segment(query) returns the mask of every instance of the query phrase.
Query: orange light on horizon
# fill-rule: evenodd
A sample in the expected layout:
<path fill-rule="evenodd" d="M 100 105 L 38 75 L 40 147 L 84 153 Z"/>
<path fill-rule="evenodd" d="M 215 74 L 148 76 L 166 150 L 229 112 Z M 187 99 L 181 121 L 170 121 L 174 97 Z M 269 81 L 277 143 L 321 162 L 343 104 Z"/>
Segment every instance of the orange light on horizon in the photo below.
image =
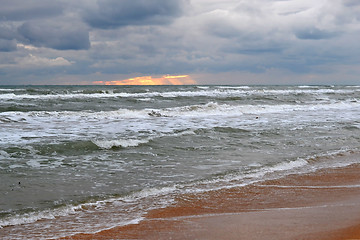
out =
<path fill-rule="evenodd" d="M 196 84 L 196 81 L 192 79 L 189 75 L 165 75 L 163 76 L 158 78 L 154 78 L 151 76 L 147 76 L 131 78 L 122 80 L 106 81 L 94 81 L 93 84 L 115 85 L 187 85 Z"/>
<path fill-rule="evenodd" d="M 166 75 L 162 77 L 167 79 L 180 78 L 186 78 L 190 76 L 188 75 L 173 75 L 175 76 L 170 75 Z"/>
<path fill-rule="evenodd" d="M 103 84 L 105 82 L 101 81 L 93 81 L 92 83 L 97 85 L 98 84 Z"/>

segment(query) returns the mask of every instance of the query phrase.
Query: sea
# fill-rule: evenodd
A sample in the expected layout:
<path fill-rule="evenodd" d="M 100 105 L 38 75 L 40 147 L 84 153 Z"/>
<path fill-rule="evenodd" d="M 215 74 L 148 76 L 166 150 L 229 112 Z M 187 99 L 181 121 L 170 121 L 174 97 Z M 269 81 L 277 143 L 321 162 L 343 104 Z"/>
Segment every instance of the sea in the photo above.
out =
<path fill-rule="evenodd" d="M 177 197 L 189 193 L 197 193 L 244 186 L 268 179 L 280 178 L 290 174 L 303 174 L 321 169 L 342 167 L 360 162 L 360 86 L 188 86 L 0 86 L 0 239 L 51 239 L 81 233 L 92 233 L 111 228 L 140 222 L 148 211 L 172 205 Z"/>

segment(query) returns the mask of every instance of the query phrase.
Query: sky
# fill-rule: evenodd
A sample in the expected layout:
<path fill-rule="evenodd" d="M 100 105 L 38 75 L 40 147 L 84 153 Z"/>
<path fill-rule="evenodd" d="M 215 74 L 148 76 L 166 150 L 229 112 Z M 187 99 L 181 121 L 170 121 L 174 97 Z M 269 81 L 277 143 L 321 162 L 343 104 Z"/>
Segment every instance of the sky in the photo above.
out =
<path fill-rule="evenodd" d="M 360 0 L 145 0 L 1 0 L 0 17 L 0 85 L 19 84 L 226 84 L 301 84 L 305 85 L 328 84 L 360 84 Z"/>

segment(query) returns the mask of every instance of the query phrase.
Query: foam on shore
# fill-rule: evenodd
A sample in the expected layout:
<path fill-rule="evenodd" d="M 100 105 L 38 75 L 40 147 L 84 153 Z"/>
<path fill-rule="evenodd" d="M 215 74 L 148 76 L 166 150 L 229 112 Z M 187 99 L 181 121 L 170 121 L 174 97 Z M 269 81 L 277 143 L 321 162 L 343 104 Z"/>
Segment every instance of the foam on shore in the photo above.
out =
<path fill-rule="evenodd" d="M 359 163 L 351 166 L 320 170 L 315 172 L 304 174 L 293 174 L 280 179 L 265 181 L 261 183 L 242 187 L 179 196 L 176 203 L 166 208 L 150 211 L 140 223 L 115 228 L 94 234 L 81 234 L 70 237 L 68 239 L 168 239 L 239 239 L 239 235 L 243 239 L 344 239 L 360 236 L 356 226 L 360 226 L 360 177 L 358 173 L 360 169 Z"/>

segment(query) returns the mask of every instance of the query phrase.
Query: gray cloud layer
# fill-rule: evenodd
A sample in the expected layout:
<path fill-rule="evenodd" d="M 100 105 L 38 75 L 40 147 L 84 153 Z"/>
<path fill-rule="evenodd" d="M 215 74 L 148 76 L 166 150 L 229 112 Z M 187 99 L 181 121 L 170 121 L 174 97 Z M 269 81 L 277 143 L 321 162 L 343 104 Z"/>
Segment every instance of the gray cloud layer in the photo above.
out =
<path fill-rule="evenodd" d="M 70 76 L 74 79 L 84 76 L 109 76 L 134 73 L 145 74 L 211 73 L 218 74 L 225 72 L 242 72 L 246 74 L 264 74 L 274 71 L 292 75 L 320 75 L 343 68 L 347 69 L 345 78 L 353 79 L 359 72 L 355 69 L 359 62 L 360 47 L 358 41 L 360 34 L 360 2 L 356 0 L 328 0 L 322 1 L 300 0 L 176 0 L 134 0 L 130 1 L 114 0 L 52 0 L 3 0 L 0 10 L 0 84 L 19 83 L 24 80 L 31 82 L 26 76 L 33 74 L 34 78 L 46 80 L 58 76 Z M 32 61 L 39 64 L 28 64 Z"/>
<path fill-rule="evenodd" d="M 103 0 L 101 1 L 97 1 L 96 7 L 84 11 L 83 16 L 84 20 L 92 27 L 96 28 L 105 29 L 117 28 L 122 26 L 133 25 L 148 25 L 167 24 L 182 13 L 183 6 L 185 2 L 181 0 L 170 1 L 168 0 L 151 0 L 153 1 L 143 0 L 122 1 L 114 0 Z"/>
<path fill-rule="evenodd" d="M 18 28 L 18 32 L 21 37 L 21 42 L 23 43 L 32 45 L 38 47 L 44 47 L 51 48 L 59 50 L 74 50 L 89 49 L 90 45 L 89 37 L 89 33 L 87 29 L 74 25 L 70 23 L 44 22 L 37 21 L 33 22 L 27 22 L 22 25 Z"/>
<path fill-rule="evenodd" d="M 63 14 L 64 6 L 61 1 L 55 1 L 33 0 L 26 1 L 22 0 L 1 0 L 0 16 L 2 21 L 21 21 L 45 18 L 50 18 L 59 15 Z"/>

